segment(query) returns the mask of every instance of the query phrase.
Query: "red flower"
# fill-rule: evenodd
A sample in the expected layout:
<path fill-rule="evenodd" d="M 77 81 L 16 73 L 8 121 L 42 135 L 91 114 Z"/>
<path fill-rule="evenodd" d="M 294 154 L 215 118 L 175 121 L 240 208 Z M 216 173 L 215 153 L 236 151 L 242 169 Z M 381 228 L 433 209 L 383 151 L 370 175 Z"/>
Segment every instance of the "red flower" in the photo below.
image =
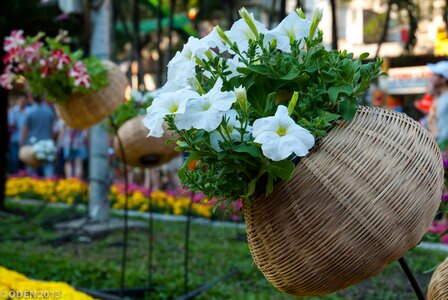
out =
<path fill-rule="evenodd" d="M 84 73 L 81 76 L 75 77 L 75 81 L 74 82 L 75 86 L 83 86 L 87 88 L 89 88 L 91 83 L 91 79 L 89 75 L 90 74 Z"/>
<path fill-rule="evenodd" d="M 82 61 L 77 61 L 73 69 L 72 70 L 78 73 L 87 73 L 87 69 L 85 65 Z"/>
<path fill-rule="evenodd" d="M 8 52 L 13 49 L 18 48 L 22 45 L 25 44 L 25 39 L 23 35 L 23 30 L 12 30 L 10 36 L 9 36 L 5 38 L 3 46 L 4 51 Z"/>
<path fill-rule="evenodd" d="M 50 56 L 50 62 L 55 62 L 57 69 L 61 69 L 65 66 L 70 64 L 71 63 L 71 59 L 70 58 L 63 50 L 59 49 L 55 50 L 53 50 Z"/>
<path fill-rule="evenodd" d="M 51 63 L 48 61 L 44 59 L 41 59 L 39 62 L 40 66 L 41 64 L 40 70 L 41 76 L 42 78 L 46 78 L 50 73 L 51 69 Z"/>
<path fill-rule="evenodd" d="M 24 50 L 26 59 L 29 64 L 34 63 L 38 61 L 39 57 L 39 52 L 42 45 L 42 43 L 38 42 L 36 42 L 26 47 L 25 48 Z"/>
<path fill-rule="evenodd" d="M 0 86 L 6 89 L 12 89 L 12 82 L 14 81 L 15 75 L 15 74 L 11 72 L 11 66 L 7 66 L 5 69 L 3 74 L 1 75 L 0 76 Z"/>
<path fill-rule="evenodd" d="M 87 69 L 85 65 L 80 61 L 78 61 L 75 65 L 70 71 L 70 76 L 74 78 L 74 85 L 77 86 L 83 86 L 87 88 L 89 88 L 91 83 L 91 79 L 88 73 L 87 74 Z"/>
<path fill-rule="evenodd" d="M 9 64 L 18 63 L 23 56 L 24 54 L 24 49 L 20 47 L 16 48 L 13 48 L 7 52 L 3 58 L 3 62 L 5 65 Z"/>

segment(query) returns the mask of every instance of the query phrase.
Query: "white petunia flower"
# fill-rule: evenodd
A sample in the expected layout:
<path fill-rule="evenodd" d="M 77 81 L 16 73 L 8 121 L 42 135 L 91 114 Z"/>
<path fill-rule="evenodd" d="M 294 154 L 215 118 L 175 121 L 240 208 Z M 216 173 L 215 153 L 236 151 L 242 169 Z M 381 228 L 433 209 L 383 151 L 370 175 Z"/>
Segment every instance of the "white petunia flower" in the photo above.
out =
<path fill-rule="evenodd" d="M 242 74 L 237 71 L 237 68 L 246 67 L 247 67 L 244 62 L 240 61 L 240 57 L 237 55 L 236 54 L 233 58 L 229 59 L 227 59 L 228 68 L 227 70 L 231 72 L 228 76 L 227 74 L 227 79 L 230 79 L 237 76 L 241 76 Z"/>
<path fill-rule="evenodd" d="M 228 45 L 225 44 L 220 37 L 217 31 L 216 27 L 214 27 L 212 31 L 207 35 L 201 39 L 199 40 L 207 44 L 209 48 L 217 48 L 220 53 L 224 52 L 229 50 Z"/>
<path fill-rule="evenodd" d="M 206 57 L 206 52 L 211 50 L 207 43 L 194 37 L 190 37 L 181 52 L 178 51 L 168 64 L 167 79 L 167 83 L 162 88 L 164 92 L 174 91 L 180 89 L 190 86 L 189 82 L 196 76 L 195 68 L 196 66 L 196 58 L 200 58 L 202 59 Z"/>
<path fill-rule="evenodd" d="M 213 88 L 209 92 L 190 101 L 188 104 L 184 114 L 176 116 L 175 124 L 178 129 L 191 129 L 189 128 L 203 129 L 209 132 L 213 131 L 219 126 L 226 111 L 228 111 L 236 100 L 235 92 L 222 92 L 221 90 L 223 83 L 222 79 L 218 78 Z"/>
<path fill-rule="evenodd" d="M 279 105 L 274 116 L 257 119 L 253 125 L 253 132 L 252 134 L 255 139 L 254 142 L 261 144 L 263 154 L 268 158 L 274 161 L 279 161 L 287 158 L 293 153 L 300 157 L 304 156 L 308 154 L 308 150 L 312 148 L 315 142 L 313 135 L 306 129 L 296 124 L 292 118 L 288 115 L 288 111 L 286 107 L 282 105 Z"/>
<path fill-rule="evenodd" d="M 228 137 L 229 136 L 232 141 L 241 141 L 241 133 L 239 129 L 241 129 L 241 122 L 237 118 L 238 115 L 236 110 L 232 109 L 225 113 L 224 117 L 227 121 L 226 127 L 221 130 L 224 136 Z M 218 144 L 224 140 L 221 134 L 217 131 L 213 131 L 210 136 L 210 140 L 212 148 L 216 150 L 217 152 L 221 152 L 222 150 Z M 250 133 L 252 132 L 252 126 L 248 125 L 243 136 L 243 141 L 248 141 L 250 137 Z"/>
<path fill-rule="evenodd" d="M 277 49 L 278 49 L 284 52 L 291 52 L 290 42 L 296 40 L 302 40 L 309 35 L 311 25 L 311 21 L 302 18 L 296 13 L 298 12 L 293 11 L 275 28 L 270 31 L 266 34 L 266 40 L 271 41 L 275 38 L 277 41 Z"/>
<path fill-rule="evenodd" d="M 169 115 L 173 115 L 184 114 L 187 103 L 190 99 L 194 99 L 200 97 L 199 94 L 186 88 L 173 92 L 169 92 L 162 94 L 155 98 L 151 106 L 147 110 L 147 116 L 143 119 L 143 124 L 150 130 L 148 136 L 161 137 L 163 134 L 163 124 L 165 116 Z"/>
<path fill-rule="evenodd" d="M 247 51 L 249 47 L 249 40 L 256 40 L 257 38 L 254 33 L 244 19 L 240 19 L 233 24 L 230 30 L 225 32 L 225 33 L 231 41 L 237 44 L 240 51 L 241 52 Z M 261 23 L 255 20 L 253 15 L 251 12 L 249 15 L 257 30 L 259 34 L 262 33 L 266 33 L 267 31 L 266 27 Z"/>

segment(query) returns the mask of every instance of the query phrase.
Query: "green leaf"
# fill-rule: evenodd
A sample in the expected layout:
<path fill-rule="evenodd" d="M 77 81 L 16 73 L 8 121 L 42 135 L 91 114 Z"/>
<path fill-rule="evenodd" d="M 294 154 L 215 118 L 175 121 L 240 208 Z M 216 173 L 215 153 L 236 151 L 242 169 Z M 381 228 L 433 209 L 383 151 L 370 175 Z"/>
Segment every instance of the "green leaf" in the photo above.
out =
<path fill-rule="evenodd" d="M 262 75 L 268 75 L 269 73 L 269 68 L 265 65 L 251 65 L 246 68 L 253 72 Z"/>
<path fill-rule="evenodd" d="M 366 53 L 362 53 L 359 57 L 360 60 L 362 60 L 366 59 L 369 55 L 369 53 L 365 52 Z"/>
<path fill-rule="evenodd" d="M 271 192 L 272 194 L 274 181 L 273 178 L 271 176 L 268 176 L 268 180 L 266 186 L 266 195 L 270 194 Z"/>
<path fill-rule="evenodd" d="M 280 178 L 283 180 L 287 180 L 291 178 L 294 172 L 295 168 L 295 164 L 292 162 L 288 160 L 281 160 L 283 161 L 278 161 L 270 163 L 267 167 L 267 172 L 272 176 L 276 178 Z"/>
<path fill-rule="evenodd" d="M 242 144 L 243 145 L 238 146 L 234 151 L 236 152 L 243 153 L 247 153 L 254 157 L 261 157 L 263 156 L 259 148 L 255 146 Z"/>
<path fill-rule="evenodd" d="M 279 78 L 282 80 L 290 81 L 296 79 L 298 76 L 299 78 L 300 71 L 298 69 L 294 68 L 292 68 L 287 74 Z"/>
<path fill-rule="evenodd" d="M 330 99 L 333 104 L 335 104 L 336 103 L 340 93 L 343 93 L 348 95 L 352 93 L 353 91 L 353 87 L 349 85 L 341 85 L 339 86 L 334 86 L 329 88 L 328 93 Z"/>
<path fill-rule="evenodd" d="M 345 120 L 349 121 L 352 120 L 356 113 L 359 107 L 359 105 L 356 100 L 348 99 L 346 99 L 340 103 L 339 110 L 340 113 L 344 119 Z"/>

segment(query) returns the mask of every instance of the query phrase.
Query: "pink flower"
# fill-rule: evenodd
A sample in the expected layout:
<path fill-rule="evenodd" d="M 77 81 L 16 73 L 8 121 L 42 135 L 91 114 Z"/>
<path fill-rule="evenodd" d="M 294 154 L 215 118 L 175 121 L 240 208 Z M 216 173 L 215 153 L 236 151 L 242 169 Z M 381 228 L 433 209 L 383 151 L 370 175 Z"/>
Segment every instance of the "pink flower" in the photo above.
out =
<path fill-rule="evenodd" d="M 89 88 L 91 83 L 91 79 L 88 73 L 87 74 L 87 69 L 85 65 L 80 61 L 78 61 L 75 65 L 70 71 L 70 76 L 74 78 L 74 85 L 77 86 L 83 86 L 87 88 Z"/>
<path fill-rule="evenodd" d="M 0 86 L 6 89 L 12 90 L 11 89 L 13 88 L 12 84 L 15 78 L 15 74 L 11 72 L 11 66 L 7 66 L 5 69 L 3 74 L 1 75 L 0 76 Z"/>
<path fill-rule="evenodd" d="M 74 77 L 74 85 L 77 86 L 83 86 L 87 88 L 89 88 L 91 83 L 91 79 L 89 75 L 90 74 L 84 73 L 80 73 L 80 75 L 76 77 Z"/>
<path fill-rule="evenodd" d="M 36 42 L 31 45 L 27 46 L 26 46 L 24 50 L 26 59 L 29 64 L 34 63 L 38 60 L 39 56 L 39 51 L 42 45 L 42 43 L 38 42 Z"/>
<path fill-rule="evenodd" d="M 41 75 L 42 78 L 46 78 L 50 73 L 51 67 L 51 63 L 48 61 L 44 59 L 41 59 L 39 62 L 40 66 L 41 65 L 40 69 Z"/>
<path fill-rule="evenodd" d="M 444 244 L 448 244 L 448 234 L 444 235 L 441 239 L 440 242 Z"/>
<path fill-rule="evenodd" d="M 57 69 L 61 69 L 65 66 L 70 64 L 71 63 L 71 59 L 70 58 L 63 50 L 59 49 L 55 50 L 54 49 L 50 55 L 50 61 L 56 63 Z"/>
<path fill-rule="evenodd" d="M 5 64 L 9 64 L 18 63 L 20 60 L 24 55 L 24 49 L 20 47 L 18 48 L 14 48 L 7 52 L 3 58 L 3 63 Z"/>
<path fill-rule="evenodd" d="M 79 61 L 75 63 L 75 65 L 70 71 L 70 76 L 75 77 L 80 76 L 82 72 L 83 73 L 87 73 L 87 69 L 83 62 Z"/>
<path fill-rule="evenodd" d="M 8 52 L 12 49 L 18 48 L 22 45 L 25 44 L 25 39 L 23 35 L 23 30 L 12 30 L 10 36 L 9 36 L 5 38 L 3 46 L 4 51 Z"/>

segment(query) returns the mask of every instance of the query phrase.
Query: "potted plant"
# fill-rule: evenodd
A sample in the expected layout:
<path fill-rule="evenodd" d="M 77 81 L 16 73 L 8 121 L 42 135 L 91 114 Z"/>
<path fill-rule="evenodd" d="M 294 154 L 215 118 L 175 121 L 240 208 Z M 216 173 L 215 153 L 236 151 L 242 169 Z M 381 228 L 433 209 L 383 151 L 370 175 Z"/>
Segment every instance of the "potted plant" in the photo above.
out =
<path fill-rule="evenodd" d="M 434 272 L 431 278 L 428 288 L 427 299 L 430 300 L 440 300 L 447 299 L 448 295 L 448 258 L 446 258 L 437 268 Z"/>
<path fill-rule="evenodd" d="M 56 147 L 53 140 L 41 140 L 33 143 L 30 145 L 22 146 L 19 151 L 19 157 L 22 162 L 31 167 L 36 168 L 40 166 L 45 162 L 52 162 L 56 157 Z"/>
<path fill-rule="evenodd" d="M 36 96 L 45 96 L 47 100 L 54 102 L 58 113 L 70 127 L 82 129 L 94 125 L 112 113 L 124 99 L 124 91 L 128 81 L 117 66 L 110 62 L 102 62 L 93 57 L 83 58 L 83 52 L 79 50 L 72 52 L 63 42 L 67 37 L 66 32 L 61 32 L 56 38 L 48 38 L 42 32 L 33 37 L 26 37 L 22 30 L 13 30 L 9 36 L 5 38 L 3 47 L 6 53 L 3 59 L 6 66 L 3 73 L 0 77 L 0 84 L 3 88 L 10 89 L 15 81 L 25 81 L 30 91 Z"/>
<path fill-rule="evenodd" d="M 149 106 L 152 102 L 153 98 L 150 93 L 131 90 L 130 96 L 130 100 L 124 103 L 117 109 L 113 115 L 113 122 L 109 122 L 109 131 L 116 134 L 113 144 L 116 155 L 120 160 L 125 161 L 128 165 L 136 167 L 154 167 L 168 162 L 173 158 L 181 154 L 175 150 L 175 143 L 167 144 L 167 140 L 175 138 L 167 132 L 163 136 L 163 138 L 154 138 L 144 139 L 147 135 L 147 130 L 143 124 L 143 116 L 145 112 L 144 108 Z M 123 148 L 120 148 L 120 138 Z M 125 158 L 122 152 L 123 149 Z"/>
<path fill-rule="evenodd" d="M 175 132 L 177 148 L 190 154 L 179 174 L 184 185 L 228 204 L 237 199 L 243 199 L 249 247 L 255 262 L 268 280 L 281 291 L 296 296 L 318 296 L 338 290 L 377 274 L 390 262 L 401 257 L 409 249 L 418 243 L 427 229 L 437 210 L 443 183 L 440 153 L 434 140 L 414 121 L 404 115 L 390 111 L 359 106 L 358 100 L 367 90 L 370 84 L 381 72 L 381 60 L 363 61 L 369 54 L 363 54 L 357 59 L 346 51 L 328 51 L 322 43 L 322 32 L 317 28 L 323 13 L 317 9 L 312 20 L 307 20 L 300 9 L 292 12 L 275 28 L 269 30 L 243 8 L 238 19 L 226 33 L 218 27 L 201 40 L 191 37 L 183 49 L 169 62 L 167 83 L 148 109 L 144 122 L 150 136 L 159 137 L 164 133 L 163 123 L 168 122 L 168 129 Z"/>

